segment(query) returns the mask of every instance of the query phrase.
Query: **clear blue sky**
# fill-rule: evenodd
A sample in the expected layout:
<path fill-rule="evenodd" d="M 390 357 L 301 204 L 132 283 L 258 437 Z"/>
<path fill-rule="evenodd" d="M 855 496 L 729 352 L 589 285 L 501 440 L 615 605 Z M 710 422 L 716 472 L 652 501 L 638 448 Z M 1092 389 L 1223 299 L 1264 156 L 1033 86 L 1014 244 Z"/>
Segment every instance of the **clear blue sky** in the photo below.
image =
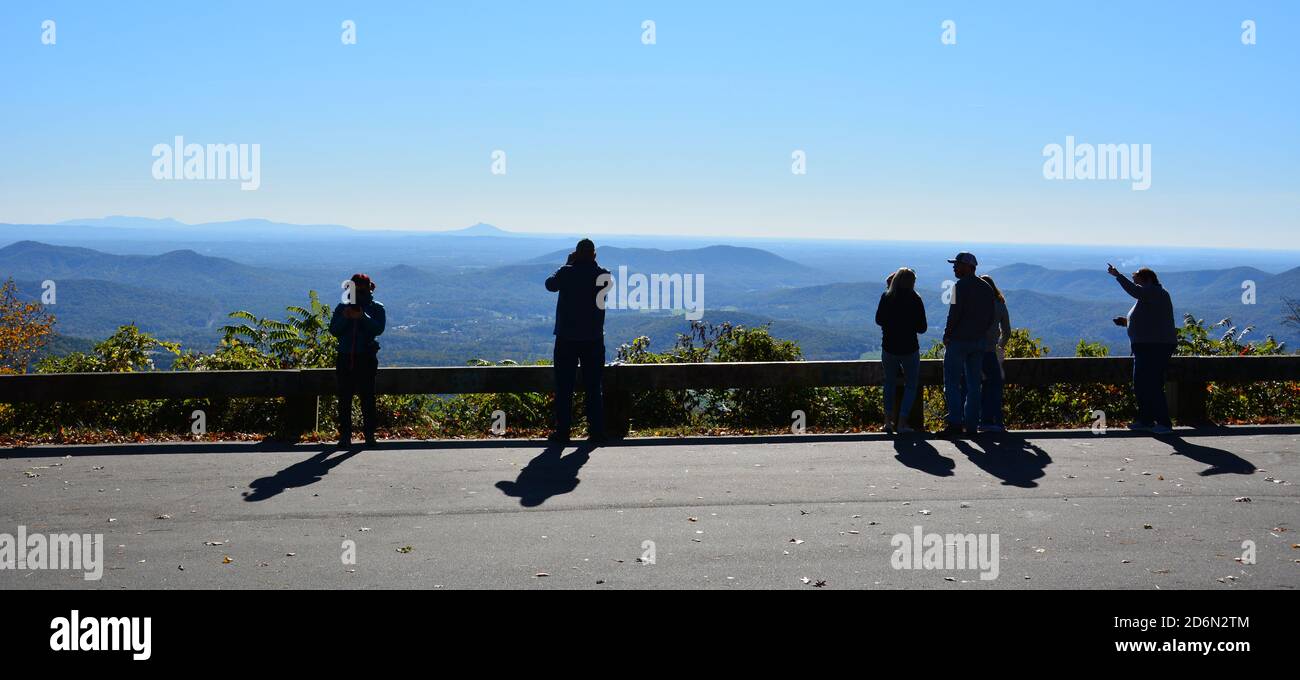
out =
<path fill-rule="evenodd" d="M 887 2 L 695 2 L 90 2 L 9 2 L 0 7 L 0 222 L 42 222 L 114 214 L 172 217 L 191 222 L 254 217 L 301 223 L 339 223 L 366 228 L 454 228 L 482 221 L 519 231 L 834 237 L 880 239 L 1300 247 L 1300 4 L 1293 2 L 903 3 Z M 189 142 L 261 144 L 261 189 L 244 193 L 235 183 L 155 181 L 151 148 L 180 134 Z M 1048 181 L 1042 177 L 1042 148 L 1071 135 L 1082 142 L 1151 144 L 1152 188 L 1133 192 L 1127 182 Z M 489 173 L 494 149 L 507 151 L 507 175 Z M 941 45 L 941 21 L 956 21 L 957 45 Z M 1244 19 L 1256 20 L 1258 45 L 1240 43 Z M 807 152 L 808 174 L 791 174 L 791 152 Z M 339 41 L 345 18 L 357 22 L 357 45 Z M 57 44 L 41 44 L 41 21 L 56 21 Z M 657 45 L 643 46 L 641 22 L 655 20 Z"/>

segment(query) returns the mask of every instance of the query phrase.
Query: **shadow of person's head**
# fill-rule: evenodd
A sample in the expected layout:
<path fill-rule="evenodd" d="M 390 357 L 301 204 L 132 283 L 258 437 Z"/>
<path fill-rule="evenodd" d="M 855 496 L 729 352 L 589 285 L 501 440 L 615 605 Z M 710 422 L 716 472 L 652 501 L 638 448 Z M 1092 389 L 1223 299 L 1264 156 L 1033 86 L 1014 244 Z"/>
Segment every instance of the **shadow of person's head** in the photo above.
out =
<path fill-rule="evenodd" d="M 1021 436 L 1008 432 L 982 434 L 975 441 L 979 448 L 966 441 L 954 440 L 954 445 L 976 465 L 989 474 L 1001 479 L 1004 485 L 1026 488 L 1038 487 L 1036 480 L 1045 476 L 1045 468 L 1053 462 L 1045 450 Z"/>
<path fill-rule="evenodd" d="M 1204 476 L 1209 476 L 1221 474 L 1253 474 L 1256 470 L 1255 465 L 1235 454 L 1225 450 L 1193 443 L 1173 434 L 1157 436 L 1157 440 L 1167 443 L 1173 447 L 1175 453 L 1209 466 L 1197 474 Z"/>
<path fill-rule="evenodd" d="M 352 448 L 337 456 L 329 457 L 339 449 L 331 447 L 305 460 L 294 464 L 269 477 L 265 477 L 255 480 L 249 484 L 251 491 L 244 492 L 243 497 L 246 502 L 257 502 L 276 496 L 287 489 L 306 486 L 319 481 L 334 467 L 358 453 L 360 449 Z"/>
<path fill-rule="evenodd" d="M 956 463 L 952 459 L 942 456 L 934 446 L 924 439 L 918 436 L 899 436 L 893 442 L 893 447 L 896 452 L 895 458 L 905 466 L 936 476 L 953 476 Z"/>
<path fill-rule="evenodd" d="M 572 492 L 579 484 L 578 472 L 588 461 L 594 445 L 584 444 L 568 455 L 563 455 L 564 446 L 550 445 L 521 469 L 516 480 L 501 480 L 494 485 L 507 496 L 519 498 L 523 507 L 538 507 L 554 496 Z"/>

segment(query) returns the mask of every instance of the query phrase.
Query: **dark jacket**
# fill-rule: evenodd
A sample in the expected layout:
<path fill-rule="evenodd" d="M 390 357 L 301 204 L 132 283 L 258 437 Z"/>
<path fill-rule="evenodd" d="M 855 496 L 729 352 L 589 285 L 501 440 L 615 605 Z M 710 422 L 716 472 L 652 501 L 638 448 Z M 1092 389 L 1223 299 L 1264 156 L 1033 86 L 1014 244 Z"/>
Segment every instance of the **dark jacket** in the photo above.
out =
<path fill-rule="evenodd" d="M 597 296 L 602 287 L 597 282 L 598 276 L 611 274 L 594 262 L 588 261 L 564 265 L 545 281 L 546 290 L 558 293 L 553 333 L 558 339 L 573 340 L 603 340 L 603 329 L 605 310 L 597 305 Z"/>
<path fill-rule="evenodd" d="M 363 313 L 360 319 L 350 319 L 343 315 L 348 305 L 340 304 L 335 307 L 330 323 L 329 332 L 338 339 L 338 354 L 342 356 L 350 354 L 377 354 L 380 344 L 374 339 L 385 331 L 386 313 L 383 305 L 374 301 L 360 304 Z"/>
<path fill-rule="evenodd" d="M 1171 344 L 1177 342 L 1177 333 L 1175 328 L 1171 295 L 1159 284 L 1140 285 L 1121 275 L 1116 278 L 1125 291 L 1136 300 L 1128 315 L 1127 333 L 1131 343 L 1164 343 Z"/>
<path fill-rule="evenodd" d="M 990 326 L 995 322 L 995 294 L 990 286 L 976 275 L 972 274 L 958 279 L 953 289 L 953 300 L 949 307 L 944 336 L 945 341 L 977 341 L 984 344 Z"/>
<path fill-rule="evenodd" d="M 913 291 L 899 292 L 892 298 L 885 294 L 881 295 L 876 312 L 875 321 L 882 329 L 882 350 L 891 354 L 910 354 L 919 350 L 917 334 L 926 332 L 928 326 L 922 299 Z"/>

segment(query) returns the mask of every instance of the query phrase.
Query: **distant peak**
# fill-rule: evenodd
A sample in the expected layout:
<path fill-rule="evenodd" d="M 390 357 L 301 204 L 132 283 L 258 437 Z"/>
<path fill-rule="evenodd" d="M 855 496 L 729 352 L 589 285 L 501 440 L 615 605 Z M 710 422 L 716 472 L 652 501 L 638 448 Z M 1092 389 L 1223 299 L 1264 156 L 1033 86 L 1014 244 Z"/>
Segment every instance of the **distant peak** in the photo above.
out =
<path fill-rule="evenodd" d="M 505 236 L 512 235 L 511 232 L 501 229 L 493 225 L 485 223 L 477 223 L 468 227 L 456 230 L 442 232 L 446 234 L 468 235 L 489 236 Z"/>

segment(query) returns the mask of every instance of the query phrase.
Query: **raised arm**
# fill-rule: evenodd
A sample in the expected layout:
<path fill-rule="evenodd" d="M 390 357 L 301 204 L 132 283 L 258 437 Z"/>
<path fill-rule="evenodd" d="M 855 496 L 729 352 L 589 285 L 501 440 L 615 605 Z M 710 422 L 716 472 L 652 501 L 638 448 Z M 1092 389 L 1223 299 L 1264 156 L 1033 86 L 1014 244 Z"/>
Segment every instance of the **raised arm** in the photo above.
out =
<path fill-rule="evenodd" d="M 557 292 L 560 290 L 560 278 L 564 268 L 559 268 L 552 275 L 545 280 L 545 286 L 548 291 Z"/>
<path fill-rule="evenodd" d="M 1132 297 L 1136 299 L 1142 299 L 1143 288 L 1130 280 L 1122 274 L 1116 275 L 1116 280 L 1127 293 Z"/>
<path fill-rule="evenodd" d="M 1123 275 L 1120 271 L 1111 264 L 1108 263 L 1107 273 L 1113 276 L 1125 291 L 1132 297 L 1141 300 L 1143 289 Z"/>

